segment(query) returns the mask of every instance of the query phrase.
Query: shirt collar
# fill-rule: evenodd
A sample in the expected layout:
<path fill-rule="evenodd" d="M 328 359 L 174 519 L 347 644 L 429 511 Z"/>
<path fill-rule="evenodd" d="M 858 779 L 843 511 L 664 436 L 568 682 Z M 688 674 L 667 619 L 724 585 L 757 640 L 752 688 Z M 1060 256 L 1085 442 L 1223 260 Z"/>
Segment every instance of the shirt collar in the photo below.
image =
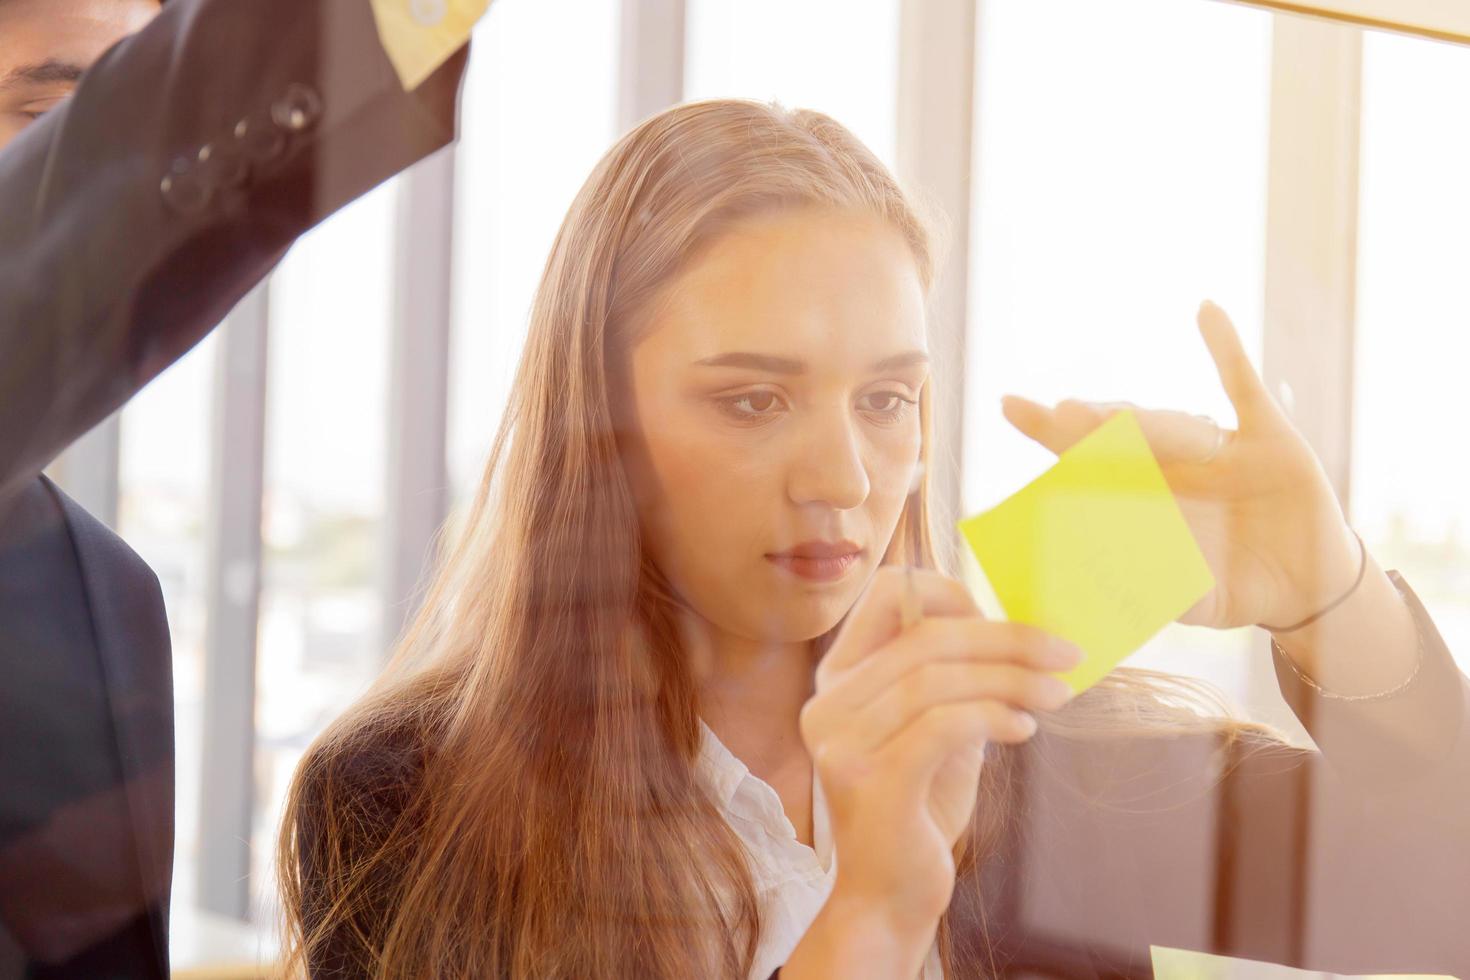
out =
<path fill-rule="evenodd" d="M 722 810 L 728 810 L 732 799 L 739 785 L 749 773 L 749 768 L 727 749 L 704 720 L 700 717 L 701 742 L 697 764 L 698 768 Z"/>
<path fill-rule="evenodd" d="M 820 868 L 829 875 L 833 872 L 836 857 L 831 836 L 830 818 L 820 780 L 813 776 L 813 848 L 809 850 L 797 842 L 789 822 L 781 811 L 781 804 L 774 790 L 750 772 L 749 768 L 728 750 L 709 726 L 700 718 L 701 743 L 697 763 L 698 772 L 709 788 L 716 803 L 727 816 L 740 816 L 758 821 L 774 839 L 790 840 L 791 845 L 813 855 Z M 734 798 L 747 780 L 749 785 L 738 804 Z"/>

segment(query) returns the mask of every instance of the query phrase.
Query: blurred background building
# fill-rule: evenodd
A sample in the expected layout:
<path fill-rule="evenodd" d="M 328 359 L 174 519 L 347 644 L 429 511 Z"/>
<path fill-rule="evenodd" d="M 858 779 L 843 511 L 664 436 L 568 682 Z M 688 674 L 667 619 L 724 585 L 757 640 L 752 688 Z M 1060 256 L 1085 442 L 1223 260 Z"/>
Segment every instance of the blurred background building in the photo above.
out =
<path fill-rule="evenodd" d="M 179 967 L 271 955 L 274 886 L 270 864 L 284 790 L 304 747 L 370 682 L 405 619 L 432 535 L 473 493 L 510 384 L 537 279 L 561 216 L 594 163 L 624 129 L 674 100 L 743 95 L 821 109 L 845 123 L 950 218 L 949 260 L 935 303 L 936 378 L 951 398 L 941 423 L 952 466 L 940 475 L 949 509 L 970 513 L 998 501 L 1049 465 L 1051 456 L 1009 428 L 998 411 L 1001 393 L 1130 401 L 1234 419 L 1192 321 L 1206 296 L 1230 310 L 1272 387 L 1289 386 L 1295 419 L 1316 445 L 1371 551 L 1415 585 L 1465 666 L 1470 666 L 1470 466 L 1463 452 L 1463 366 L 1470 361 L 1470 129 L 1463 124 L 1462 93 L 1470 89 L 1470 49 L 1202 0 L 497 0 L 476 32 L 458 146 L 373 192 L 302 240 L 270 279 L 218 331 L 52 467 L 64 486 L 112 522 L 161 576 L 175 648 L 179 787 L 174 942 Z M 1260 635 L 1169 628 L 1133 661 L 1212 680 L 1246 713 L 1290 727 Z"/>

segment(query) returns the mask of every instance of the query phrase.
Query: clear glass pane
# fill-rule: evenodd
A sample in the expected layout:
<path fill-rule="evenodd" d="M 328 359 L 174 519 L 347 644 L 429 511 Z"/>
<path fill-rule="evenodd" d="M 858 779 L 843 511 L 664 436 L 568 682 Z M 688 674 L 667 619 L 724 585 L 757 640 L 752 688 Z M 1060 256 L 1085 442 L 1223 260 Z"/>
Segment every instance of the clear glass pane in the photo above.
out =
<path fill-rule="evenodd" d="M 1231 313 L 1254 357 L 1261 345 L 1271 20 L 1263 13 L 1221 4 L 1147 0 L 991 0 L 980 7 L 963 497 L 966 514 L 995 504 L 1047 468 L 1056 457 L 1012 428 L 1000 412 L 1000 395 L 1013 392 L 1048 404 L 1070 397 L 1211 414 L 1227 427 L 1235 421 L 1193 320 L 1201 300 L 1211 298 Z M 1219 632 L 1170 626 L 1129 663 L 1210 679 L 1240 704 L 1247 701 L 1250 631 Z"/>
<path fill-rule="evenodd" d="M 158 576 L 168 619 L 172 650 L 176 749 L 174 907 L 192 905 L 198 858 L 198 825 L 200 792 L 207 566 L 206 527 L 217 341 L 212 333 L 129 402 L 121 413 L 118 532 Z"/>
<path fill-rule="evenodd" d="M 537 2 L 494 4 L 477 29 L 463 93 L 457 176 L 449 453 L 451 484 L 457 503 L 472 495 L 504 407 L 523 342 L 534 291 L 557 229 L 576 192 L 615 135 L 617 4 L 614 0 L 537 0 Z"/>
<path fill-rule="evenodd" d="M 1470 262 L 1470 133 L 1465 124 L 1463 93 L 1470 88 L 1470 49 L 1379 33 L 1365 36 L 1364 62 L 1358 317 L 1350 509 L 1355 524 L 1382 565 L 1400 570 L 1434 614 L 1436 623 L 1463 666 L 1470 663 L 1470 465 L 1463 451 L 1464 369 L 1470 358 L 1470 297 L 1465 288 Z"/>
<path fill-rule="evenodd" d="M 273 846 L 284 794 L 299 757 L 314 736 L 360 694 L 382 665 L 379 583 L 386 461 L 387 363 L 391 322 L 393 238 L 397 183 L 388 183 L 347 208 L 300 240 L 271 280 L 267 394 L 266 470 L 262 522 L 263 561 L 256 677 L 256 811 L 253 832 L 252 888 L 257 900 L 273 899 Z"/>
<path fill-rule="evenodd" d="M 899 3 L 895 0 L 810 0 L 798 4 L 775 0 L 690 0 L 687 6 L 686 98 L 741 97 L 780 101 L 784 106 L 819 109 L 846 125 L 891 167 L 895 159 Z"/>

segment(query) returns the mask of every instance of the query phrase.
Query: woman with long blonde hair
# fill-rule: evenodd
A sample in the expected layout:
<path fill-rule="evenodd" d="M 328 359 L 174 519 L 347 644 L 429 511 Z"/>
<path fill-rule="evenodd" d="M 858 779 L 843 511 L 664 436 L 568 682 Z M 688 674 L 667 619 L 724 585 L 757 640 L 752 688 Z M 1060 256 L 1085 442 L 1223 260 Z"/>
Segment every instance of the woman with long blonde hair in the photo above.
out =
<path fill-rule="evenodd" d="M 1274 622 L 1281 688 L 1326 755 L 1289 746 L 1265 729 L 1200 714 L 1187 681 L 1123 670 L 1076 700 L 1055 676 L 1081 653 L 1036 629 L 986 620 L 935 553 L 928 487 L 933 390 L 925 308 L 937 265 L 931 231 L 874 155 L 829 116 L 722 99 L 678 106 L 643 122 L 608 151 L 571 205 L 544 270 L 511 400 L 474 500 L 385 676 L 306 753 L 289 794 L 279 852 L 290 973 L 315 977 L 708 978 L 1053 975 L 1147 976 L 1150 943 L 1299 963 L 1445 970 L 1465 964 L 1447 908 L 1470 897 L 1465 849 L 1470 756 L 1461 728 L 1468 688 L 1412 591 L 1361 551 L 1313 454 L 1260 383 L 1222 312 L 1204 307 L 1199 324 L 1240 420 L 1231 434 L 1189 415 L 1137 410 L 1218 584 L 1182 621 L 1219 628 Z M 1117 409 L 1071 402 L 1048 408 L 1016 398 L 1005 409 L 1021 430 L 1059 452 Z M 901 615 L 911 588 L 919 621 Z"/>

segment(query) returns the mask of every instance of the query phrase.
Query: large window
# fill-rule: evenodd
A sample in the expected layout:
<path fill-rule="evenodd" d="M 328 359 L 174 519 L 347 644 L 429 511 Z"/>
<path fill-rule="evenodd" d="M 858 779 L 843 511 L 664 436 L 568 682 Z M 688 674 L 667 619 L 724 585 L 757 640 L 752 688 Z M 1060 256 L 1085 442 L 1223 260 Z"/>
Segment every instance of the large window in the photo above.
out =
<path fill-rule="evenodd" d="M 211 429 L 218 337 L 212 334 L 129 402 L 121 414 L 118 532 L 158 575 L 167 614 L 172 648 L 175 705 L 176 783 L 175 903 L 188 904 L 192 899 L 198 855 L 198 804 L 201 787 L 207 561 L 206 536 Z"/>
<path fill-rule="evenodd" d="M 256 652 L 254 773 L 211 772 L 201 757 L 210 453 L 216 385 L 216 339 L 208 339 L 131 403 L 122 419 L 121 532 L 161 575 L 175 648 L 178 798 L 173 942 L 183 967 L 258 948 L 268 955 L 274 912 L 274 843 L 286 786 L 306 746 L 363 691 L 381 667 L 390 638 L 383 634 L 388 413 L 398 180 L 354 203 L 299 241 L 270 279 L 265 478 L 261 525 L 262 575 Z M 473 490 L 508 392 L 534 289 L 557 226 L 578 186 L 615 135 L 616 2 L 608 0 L 497 4 L 479 28 L 463 98 L 456 187 L 452 354 L 449 392 L 410 392 L 414 398 L 449 398 L 451 493 L 459 502 Z M 200 796 L 222 778 L 252 781 L 250 910 L 259 938 L 195 909 Z"/>
<path fill-rule="evenodd" d="M 1201 299 L 1211 298 L 1231 312 L 1252 354 L 1261 351 L 1271 16 L 1221 4 L 1149 0 L 987 0 L 979 24 L 963 499 L 967 514 L 994 504 L 1048 467 L 1055 457 L 1017 432 L 1000 414 L 1000 396 L 1010 392 L 1048 403 L 1071 397 L 1211 414 L 1228 427 L 1235 420 L 1193 321 Z M 1249 634 L 1170 627 L 1129 662 L 1208 678 L 1242 704 L 1246 699 Z"/>
<path fill-rule="evenodd" d="M 273 895 L 271 867 L 282 799 L 296 764 L 309 741 L 367 685 L 382 664 L 379 633 L 387 419 L 387 361 L 392 303 L 393 224 L 397 185 L 389 182 L 302 239 L 272 277 L 262 539 L 262 583 L 257 650 L 255 817 L 252 832 L 252 890 L 257 902 L 265 905 Z"/>
<path fill-rule="evenodd" d="M 1470 362 L 1470 295 L 1466 288 L 1470 260 L 1470 129 L 1465 124 L 1463 93 L 1470 88 L 1470 50 L 1430 41 L 1375 34 L 1365 38 L 1364 65 L 1358 309 L 1351 513 L 1366 542 L 1385 566 L 1399 568 L 1432 610 L 1450 648 L 1470 665 L 1470 466 L 1463 448 L 1465 368 Z"/>
<path fill-rule="evenodd" d="M 454 302 L 449 412 L 450 474 L 454 496 L 461 502 L 473 494 L 505 403 L 524 339 L 532 299 L 556 231 L 579 186 L 615 137 L 617 5 L 613 0 L 538 0 L 495 4 L 477 30 L 462 103 L 463 130 L 457 161 Z"/>
<path fill-rule="evenodd" d="M 477 30 L 462 102 L 452 224 L 453 243 L 448 388 L 391 391 L 400 181 L 388 182 L 302 239 L 270 280 L 261 583 L 255 657 L 254 772 L 222 772 L 201 755 L 205 665 L 221 653 L 206 646 L 209 517 L 217 342 L 211 337 L 136 398 L 122 415 L 119 528 L 161 577 L 173 640 L 178 742 L 176 911 L 191 909 L 200 854 L 199 799 L 222 780 L 252 786 L 250 893 L 258 936 L 268 936 L 275 890 L 271 865 L 284 790 L 304 749 L 378 674 L 388 643 L 390 407 L 421 398 L 446 411 L 450 522 L 474 493 L 509 393 L 536 287 L 555 233 L 576 191 L 620 131 L 619 60 L 637 49 L 623 34 L 624 0 L 497 0 Z M 1258 365 L 1265 343 L 1271 88 L 1308 82 L 1272 68 L 1273 15 L 1250 7 L 1196 0 L 986 0 L 978 5 L 974 79 L 957 80 L 956 97 L 974 99 L 967 293 L 961 507 L 967 515 L 997 503 L 1054 461 L 1003 420 L 999 397 L 1012 392 L 1048 403 L 1071 397 L 1197 412 L 1236 422 L 1193 321 L 1206 297 L 1230 311 Z M 1356 351 L 1352 417 L 1333 420 L 1352 434 L 1350 516 L 1384 566 L 1401 569 L 1429 606 L 1452 648 L 1470 665 L 1470 465 L 1459 448 L 1461 374 L 1470 358 L 1470 137 L 1460 100 L 1470 86 L 1470 49 L 1369 33 L 1364 48 Z M 900 0 L 685 0 L 684 97 L 746 96 L 821 110 L 842 121 L 891 166 L 900 157 Z M 1288 725 L 1258 630 L 1221 632 L 1170 626 L 1129 663 L 1207 679 L 1248 714 Z M 1329 333 L 1342 325 L 1306 323 L 1291 328 Z"/>
<path fill-rule="evenodd" d="M 790 108 L 813 108 L 829 114 L 847 126 L 891 167 L 895 159 L 899 3 L 895 0 L 814 0 L 795 4 L 779 0 L 689 0 L 685 98 L 742 97 L 778 101 Z"/>

